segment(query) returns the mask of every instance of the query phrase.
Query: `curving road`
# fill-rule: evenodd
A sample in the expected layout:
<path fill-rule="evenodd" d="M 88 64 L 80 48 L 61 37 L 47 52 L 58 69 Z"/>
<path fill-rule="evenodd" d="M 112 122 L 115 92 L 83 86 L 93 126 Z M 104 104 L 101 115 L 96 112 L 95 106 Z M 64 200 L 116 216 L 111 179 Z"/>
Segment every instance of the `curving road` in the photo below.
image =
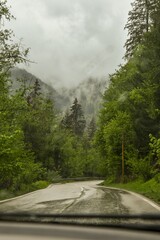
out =
<path fill-rule="evenodd" d="M 160 206 L 159 206 L 137 194 L 136 194 L 121 190 L 102 187 L 98 185 L 102 181 L 87 181 L 85 182 L 78 182 L 62 184 L 56 184 L 52 185 L 45 189 L 36 191 L 13 199 L 0 202 L 0 211 L 10 212 L 19 211 L 32 211 L 42 213 L 106 213 L 113 213 L 117 214 L 124 213 L 130 214 L 153 213 L 160 213 Z"/>

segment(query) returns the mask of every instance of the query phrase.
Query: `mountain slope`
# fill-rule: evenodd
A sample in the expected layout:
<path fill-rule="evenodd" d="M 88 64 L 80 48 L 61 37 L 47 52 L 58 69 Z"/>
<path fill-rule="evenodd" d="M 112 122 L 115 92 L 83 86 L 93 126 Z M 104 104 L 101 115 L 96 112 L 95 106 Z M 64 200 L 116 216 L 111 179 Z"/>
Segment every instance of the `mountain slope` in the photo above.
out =
<path fill-rule="evenodd" d="M 54 103 L 57 110 L 61 109 L 61 106 L 64 104 L 65 100 L 53 87 L 45 83 L 40 79 L 23 69 L 17 68 L 13 68 L 11 71 L 11 78 L 13 83 L 12 86 L 13 89 L 18 89 L 23 83 L 26 87 L 30 87 L 33 86 L 36 80 L 38 79 L 41 89 L 41 91 L 45 97 L 47 97 L 51 99 Z"/>
<path fill-rule="evenodd" d="M 48 97 L 54 102 L 56 109 L 60 112 L 64 114 L 69 109 L 73 102 L 76 97 L 82 106 L 86 119 L 89 120 L 94 116 L 96 116 L 100 106 L 101 99 L 107 85 L 107 80 L 103 79 L 100 80 L 91 78 L 87 80 L 80 83 L 77 87 L 69 89 L 63 88 L 59 89 L 55 89 L 51 86 L 45 83 L 40 79 L 23 69 L 15 68 L 11 70 L 11 77 L 13 84 L 13 89 L 15 89 L 19 88 L 22 83 L 27 87 L 33 86 L 37 78 L 39 81 L 39 83 L 41 87 L 41 90 L 44 96 Z"/>

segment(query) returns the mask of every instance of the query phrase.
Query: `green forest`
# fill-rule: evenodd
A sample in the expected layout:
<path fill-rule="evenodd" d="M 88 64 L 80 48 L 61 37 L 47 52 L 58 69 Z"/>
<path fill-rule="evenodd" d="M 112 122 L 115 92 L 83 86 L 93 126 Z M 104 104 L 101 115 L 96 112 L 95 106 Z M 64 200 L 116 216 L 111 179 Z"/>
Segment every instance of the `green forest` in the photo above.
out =
<path fill-rule="evenodd" d="M 14 20 L 6 1 L 0 1 L 1 24 L 0 29 L 0 95 L 0 193 L 4 194 L 6 190 L 15 195 L 45 187 L 56 180 L 65 178 L 88 177 L 92 178 L 99 177 L 106 179 L 106 184 L 117 183 L 130 183 L 134 182 L 151 184 L 145 186 L 159 189 L 160 179 L 160 0 L 133 0 L 132 9 L 129 13 L 125 28 L 128 32 L 128 37 L 125 44 L 124 64 L 113 74 L 109 78 L 109 86 L 105 89 L 99 114 L 87 122 L 81 105 L 76 96 L 70 108 L 63 116 L 55 109 L 54 102 L 43 96 L 39 83 L 37 79 L 32 87 L 27 87 L 21 79 L 16 80 L 21 82 L 21 87 L 13 92 L 10 70 L 20 63 L 30 63 L 28 56 L 29 49 L 25 49 L 21 43 L 14 42 L 14 33 L 6 28 L 6 21 Z"/>
<path fill-rule="evenodd" d="M 146 183 L 142 192 L 149 191 L 157 193 L 156 199 L 160 202 L 160 124 L 160 0 L 135 0 L 132 4 L 132 9 L 129 13 L 128 21 L 125 27 L 128 32 L 128 37 L 125 44 L 126 52 L 124 57 L 125 63 L 114 74 L 110 76 L 110 82 L 109 86 L 105 91 L 103 98 L 103 106 L 99 115 L 98 128 L 96 135 L 96 142 L 102 155 L 105 156 L 105 176 L 107 176 L 107 182 L 113 183 L 120 182 L 126 182 L 141 181 L 136 184 Z"/>

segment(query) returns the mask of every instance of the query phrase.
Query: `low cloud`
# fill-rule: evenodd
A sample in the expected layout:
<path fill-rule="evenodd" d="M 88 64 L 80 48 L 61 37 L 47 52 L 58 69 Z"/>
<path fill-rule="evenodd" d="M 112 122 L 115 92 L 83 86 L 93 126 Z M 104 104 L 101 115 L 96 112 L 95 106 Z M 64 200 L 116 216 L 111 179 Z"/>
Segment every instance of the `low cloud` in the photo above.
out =
<path fill-rule="evenodd" d="M 126 34 L 123 29 L 126 22 L 131 0 L 46 0 L 8 0 L 8 4 L 12 6 L 11 10 L 18 20 L 10 22 L 10 26 L 14 31 L 18 38 L 23 38 L 23 41 L 27 47 L 31 47 L 30 58 L 36 62 L 28 67 L 24 66 L 29 71 L 36 75 L 43 80 L 52 84 L 55 85 L 69 86 L 78 84 L 81 81 L 91 76 L 98 77 L 104 77 L 113 72 L 122 61 L 124 53 L 123 45 L 125 44 Z"/>

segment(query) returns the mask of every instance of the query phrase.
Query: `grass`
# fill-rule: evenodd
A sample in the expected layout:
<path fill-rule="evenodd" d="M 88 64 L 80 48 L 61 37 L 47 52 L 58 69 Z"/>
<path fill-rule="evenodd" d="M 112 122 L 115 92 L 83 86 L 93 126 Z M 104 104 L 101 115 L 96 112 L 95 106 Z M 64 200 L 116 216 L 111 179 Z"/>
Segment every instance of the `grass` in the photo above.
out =
<path fill-rule="evenodd" d="M 142 182 L 144 181 L 139 180 L 132 182 L 121 184 L 123 183 L 114 184 L 108 183 L 106 179 L 103 183 L 104 186 L 111 187 L 115 187 L 132 191 L 138 193 L 139 193 L 145 196 L 159 204 L 160 204 L 160 182 L 158 182 L 154 179 L 152 179 L 146 182 Z"/>

